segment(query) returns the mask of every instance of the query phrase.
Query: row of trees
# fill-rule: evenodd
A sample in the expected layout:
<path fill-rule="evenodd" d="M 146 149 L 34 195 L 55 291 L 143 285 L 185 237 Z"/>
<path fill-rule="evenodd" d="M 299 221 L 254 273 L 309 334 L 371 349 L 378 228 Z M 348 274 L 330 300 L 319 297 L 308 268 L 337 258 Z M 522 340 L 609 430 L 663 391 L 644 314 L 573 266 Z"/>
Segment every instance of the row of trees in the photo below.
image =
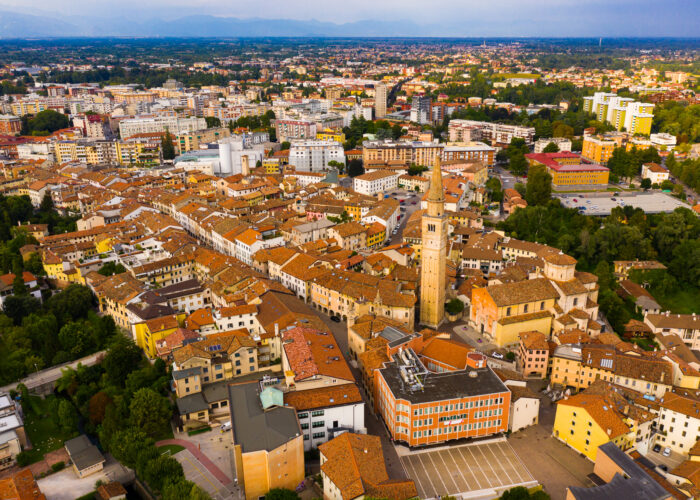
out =
<path fill-rule="evenodd" d="M 563 207 L 558 200 L 552 200 L 547 203 L 516 210 L 507 220 L 499 223 L 499 227 L 515 238 L 547 244 L 558 248 L 578 259 L 578 269 L 594 272 L 599 278 L 600 289 L 599 302 L 601 308 L 616 331 L 621 332 L 630 315 L 622 300 L 614 291 L 615 287 L 610 263 L 615 260 L 657 259 L 668 266 L 668 271 L 679 289 L 693 290 L 700 286 L 700 220 L 689 209 L 679 208 L 669 214 L 645 214 L 643 210 L 630 207 L 616 207 L 609 216 L 601 220 L 579 214 L 576 210 Z"/>
<path fill-rule="evenodd" d="M 75 407 L 86 431 L 99 436 L 101 445 L 123 464 L 135 470 L 138 476 L 165 500 L 185 498 L 206 500 L 210 497 L 193 483 L 186 480 L 181 466 L 174 458 L 160 454 L 155 445 L 156 440 L 168 436 L 172 409 L 168 394 L 169 376 L 166 364 L 160 359 L 151 364 L 144 358 L 140 349 L 130 340 L 120 335 L 113 339 L 102 363 L 89 367 L 80 365 L 76 370 L 66 369 L 55 387 L 62 400 L 59 405 L 68 416 L 71 412 L 66 404 Z"/>

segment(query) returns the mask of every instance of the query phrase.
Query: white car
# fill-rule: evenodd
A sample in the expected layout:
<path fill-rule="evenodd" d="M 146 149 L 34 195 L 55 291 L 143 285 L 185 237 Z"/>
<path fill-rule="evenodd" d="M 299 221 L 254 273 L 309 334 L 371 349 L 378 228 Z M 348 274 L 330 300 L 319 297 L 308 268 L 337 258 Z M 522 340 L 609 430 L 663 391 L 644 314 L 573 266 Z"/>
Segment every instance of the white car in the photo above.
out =
<path fill-rule="evenodd" d="M 504 355 L 498 352 L 494 352 L 493 354 L 492 352 L 492 357 L 498 359 L 504 359 Z"/>
<path fill-rule="evenodd" d="M 226 421 L 228 422 L 224 422 L 221 426 L 221 432 L 225 432 L 226 431 L 231 430 L 231 421 Z"/>
<path fill-rule="evenodd" d="M 662 455 L 665 457 L 669 457 L 671 453 L 671 449 L 669 447 L 665 447 L 662 453 Z"/>

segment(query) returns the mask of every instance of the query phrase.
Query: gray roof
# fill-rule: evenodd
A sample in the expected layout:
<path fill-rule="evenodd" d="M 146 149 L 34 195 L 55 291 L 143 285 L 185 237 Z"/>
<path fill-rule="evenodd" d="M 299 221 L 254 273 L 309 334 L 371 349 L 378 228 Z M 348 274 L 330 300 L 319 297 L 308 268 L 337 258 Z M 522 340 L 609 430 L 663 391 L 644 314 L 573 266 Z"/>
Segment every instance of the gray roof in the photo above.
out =
<path fill-rule="evenodd" d="M 591 488 L 575 487 L 569 488 L 573 497 L 577 500 L 617 500 L 627 498 L 633 498 L 637 500 L 658 500 L 669 498 L 669 493 L 637 464 L 634 460 L 611 442 L 598 447 L 598 453 L 603 452 L 624 471 L 628 479 L 617 473 L 609 483 Z"/>
<path fill-rule="evenodd" d="M 81 435 L 65 442 L 64 445 L 69 455 L 71 460 L 78 470 L 83 470 L 103 462 L 106 460 L 97 447 L 91 443 L 89 439 L 85 435 Z"/>
<path fill-rule="evenodd" d="M 271 451 L 301 435 L 301 431 L 296 414 L 296 410 L 290 407 L 281 407 L 277 406 L 264 410 L 260 398 L 260 384 L 257 382 L 229 385 L 230 405 L 232 413 L 232 419 L 234 443 L 240 445 L 244 453 L 263 450 Z"/>
<path fill-rule="evenodd" d="M 202 411 L 209 410 L 209 405 L 201 392 L 181 397 L 176 400 L 176 404 L 180 415 L 185 415 Z"/>
<path fill-rule="evenodd" d="M 197 367 L 193 367 L 185 369 L 173 371 L 172 376 L 174 380 L 180 380 L 188 377 L 197 375 L 201 375 L 202 368 L 198 366 Z"/>

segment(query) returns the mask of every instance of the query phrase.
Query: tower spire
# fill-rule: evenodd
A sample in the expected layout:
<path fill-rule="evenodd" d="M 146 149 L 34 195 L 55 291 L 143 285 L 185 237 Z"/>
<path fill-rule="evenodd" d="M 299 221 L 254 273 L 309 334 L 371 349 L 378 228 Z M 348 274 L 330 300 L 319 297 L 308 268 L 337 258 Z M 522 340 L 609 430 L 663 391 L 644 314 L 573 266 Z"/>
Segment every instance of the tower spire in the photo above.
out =
<path fill-rule="evenodd" d="M 442 180 L 441 165 L 439 156 L 436 156 L 435 162 L 433 167 L 429 191 L 427 201 L 444 202 L 443 187 Z"/>
<path fill-rule="evenodd" d="M 441 166 L 439 157 L 436 157 L 432 172 L 429 190 L 427 198 L 427 211 L 428 215 L 438 217 L 442 216 L 444 212 L 444 199 Z"/>

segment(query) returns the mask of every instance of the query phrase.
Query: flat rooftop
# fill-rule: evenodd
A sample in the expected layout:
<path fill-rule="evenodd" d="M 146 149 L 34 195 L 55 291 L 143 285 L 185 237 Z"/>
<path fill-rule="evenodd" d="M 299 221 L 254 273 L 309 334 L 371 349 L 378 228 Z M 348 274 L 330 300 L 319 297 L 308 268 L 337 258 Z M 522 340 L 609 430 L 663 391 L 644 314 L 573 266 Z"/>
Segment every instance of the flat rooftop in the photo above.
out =
<path fill-rule="evenodd" d="M 613 208 L 618 207 L 631 206 L 635 208 L 641 208 L 644 212 L 652 214 L 657 213 L 671 213 L 678 207 L 691 208 L 686 203 L 665 193 L 656 192 L 646 193 L 632 193 L 622 192 L 618 195 L 609 192 L 605 193 L 580 193 L 553 194 L 554 197 L 559 199 L 564 207 L 578 209 L 581 214 L 595 216 L 609 216 Z"/>
<path fill-rule="evenodd" d="M 423 389 L 414 389 L 402 379 L 399 365 L 394 362 L 379 370 L 396 399 L 402 399 L 414 404 L 428 403 L 458 398 L 470 397 L 505 392 L 510 392 L 500 379 L 490 368 L 470 369 L 450 372 L 436 373 L 429 372 L 420 376 Z M 470 373 L 475 373 L 475 376 L 470 376 Z"/>

